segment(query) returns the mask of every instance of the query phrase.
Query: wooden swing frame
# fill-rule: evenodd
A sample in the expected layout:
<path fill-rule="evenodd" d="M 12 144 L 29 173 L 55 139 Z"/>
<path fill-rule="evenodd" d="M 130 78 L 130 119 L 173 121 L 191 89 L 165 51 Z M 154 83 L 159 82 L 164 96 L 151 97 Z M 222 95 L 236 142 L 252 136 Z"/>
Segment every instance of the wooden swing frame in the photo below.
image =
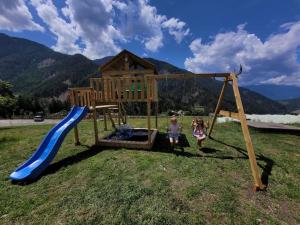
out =
<path fill-rule="evenodd" d="M 217 103 L 214 113 L 212 121 L 208 132 L 208 136 L 211 137 L 214 126 L 218 115 L 230 117 L 239 120 L 241 124 L 242 130 L 243 135 L 249 159 L 250 165 L 251 170 L 254 181 L 254 190 L 263 190 L 267 187 L 262 183 L 257 163 L 254 149 L 249 130 L 244 109 L 241 98 L 238 86 L 238 75 L 235 73 L 215 73 L 213 74 L 166 74 L 156 75 L 154 78 L 158 80 L 167 78 L 168 79 L 177 79 L 200 78 L 224 78 L 223 84 Z M 230 112 L 222 110 L 221 109 L 222 102 L 226 88 L 228 85 L 230 81 L 232 86 L 236 105 L 238 112 Z"/>

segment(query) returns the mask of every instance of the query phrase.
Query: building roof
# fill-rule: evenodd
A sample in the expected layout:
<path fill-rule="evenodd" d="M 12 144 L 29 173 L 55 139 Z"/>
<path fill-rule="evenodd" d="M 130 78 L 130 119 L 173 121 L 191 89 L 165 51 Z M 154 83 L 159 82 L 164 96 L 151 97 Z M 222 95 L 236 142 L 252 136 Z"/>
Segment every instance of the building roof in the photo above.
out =
<path fill-rule="evenodd" d="M 116 70 L 125 70 L 125 65 L 126 61 L 129 65 L 129 69 L 131 67 L 139 67 L 139 69 L 146 70 L 153 70 L 155 74 L 156 72 L 157 74 L 156 70 L 155 65 L 144 59 L 125 49 L 118 54 L 100 67 L 100 72 L 102 73 L 107 71 Z"/>

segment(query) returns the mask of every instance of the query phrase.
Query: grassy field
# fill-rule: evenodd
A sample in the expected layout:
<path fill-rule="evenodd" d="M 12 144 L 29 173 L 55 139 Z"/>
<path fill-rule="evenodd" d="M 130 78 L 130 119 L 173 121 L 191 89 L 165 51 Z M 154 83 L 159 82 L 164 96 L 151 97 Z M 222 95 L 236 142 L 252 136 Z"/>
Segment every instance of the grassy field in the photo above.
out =
<path fill-rule="evenodd" d="M 26 185 L 14 185 L 6 178 L 13 170 L 31 155 L 52 125 L 32 126 L 0 129 L 0 224 L 106 224 L 232 224 L 300 224 L 300 136 L 284 134 L 267 134 L 251 130 L 257 158 L 264 182 L 268 183 L 268 191 L 253 193 L 253 183 L 240 126 L 234 123 L 218 124 L 213 134 L 215 140 L 207 140 L 201 150 L 197 148 L 189 126 L 191 118 L 185 117 L 179 120 L 183 125 L 187 140 L 183 151 L 179 149 L 173 152 L 168 149 L 165 134 L 160 134 L 152 151 L 143 151 L 120 149 L 104 149 L 92 147 L 93 139 L 92 123 L 87 121 L 79 124 L 82 146 L 74 146 L 72 131 L 66 138 L 53 163 L 37 181 Z M 146 124 L 145 119 L 130 119 L 130 124 L 139 127 Z M 159 124 L 162 132 L 165 130 L 167 119 L 161 119 Z"/>

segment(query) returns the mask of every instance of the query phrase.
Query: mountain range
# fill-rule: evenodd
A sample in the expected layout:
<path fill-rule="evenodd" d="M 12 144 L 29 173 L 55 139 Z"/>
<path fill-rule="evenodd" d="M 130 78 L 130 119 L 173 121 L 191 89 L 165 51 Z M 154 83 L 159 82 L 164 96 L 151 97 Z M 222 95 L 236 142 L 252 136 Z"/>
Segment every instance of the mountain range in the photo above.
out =
<path fill-rule="evenodd" d="M 281 85 L 259 84 L 261 85 L 253 85 L 243 86 L 246 88 L 261 94 L 271 99 L 280 101 L 282 100 L 286 100 L 300 98 L 300 87 L 295 86 Z"/>
<path fill-rule="evenodd" d="M 11 37 L 5 34 L 0 34 L 0 79 L 11 82 L 14 86 L 14 91 L 16 94 L 29 95 L 34 95 L 43 98 L 48 98 L 61 96 L 66 92 L 69 87 L 88 86 L 88 78 L 100 76 L 98 70 L 99 66 L 103 64 L 112 58 L 111 56 L 95 60 L 91 60 L 80 54 L 68 55 L 57 52 L 43 45 L 26 39 Z M 222 84 L 219 80 L 208 79 L 199 79 L 175 80 L 167 79 L 159 82 L 160 111 L 166 111 L 172 109 L 181 109 L 190 111 L 197 106 L 204 106 L 208 112 L 212 112 L 216 104 L 217 100 Z M 240 90 L 246 113 L 259 113 L 263 114 L 268 113 L 285 113 L 287 110 L 286 103 L 285 105 L 241 86 Z M 187 73 L 188 71 L 172 65 L 166 62 L 150 58 L 145 58 L 155 65 L 159 73 Z M 228 87 L 224 99 L 223 105 L 225 109 L 232 110 L 236 110 L 233 97 L 232 88 Z"/>

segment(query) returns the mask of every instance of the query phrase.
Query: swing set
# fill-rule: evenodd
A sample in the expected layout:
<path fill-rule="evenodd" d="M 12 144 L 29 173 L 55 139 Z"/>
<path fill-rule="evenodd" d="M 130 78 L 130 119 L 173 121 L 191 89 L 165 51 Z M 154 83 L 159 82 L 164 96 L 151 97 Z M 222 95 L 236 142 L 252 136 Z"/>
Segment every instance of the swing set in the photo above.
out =
<path fill-rule="evenodd" d="M 238 77 L 240 73 L 207 73 L 195 74 L 191 73 L 181 74 L 158 74 L 154 65 L 147 61 L 126 50 L 124 50 L 100 67 L 101 77 L 95 78 L 90 78 L 90 87 L 82 88 L 71 88 L 69 92 L 71 103 L 73 105 L 88 107 L 92 115 L 95 140 L 95 144 L 102 146 L 147 149 L 152 148 L 154 142 L 158 131 L 158 82 L 161 80 L 175 79 L 179 80 L 205 78 L 216 78 L 223 79 L 223 85 L 217 103 L 207 136 L 211 137 L 218 114 L 231 117 L 240 120 L 241 127 L 249 158 L 250 166 L 254 182 L 255 190 L 261 190 L 266 188 L 262 183 L 251 138 L 248 127 L 244 110 L 238 86 Z M 130 102 L 145 102 L 147 106 L 147 128 L 132 128 L 138 131 L 142 130 L 147 133 L 147 141 L 142 142 L 110 139 L 106 136 L 99 138 L 99 133 L 97 119 L 101 109 L 104 121 L 104 129 L 107 128 L 107 115 L 114 126 L 116 122 L 111 113 L 112 109 L 117 110 L 117 117 L 119 125 L 127 123 L 127 114 L 124 105 Z M 221 105 L 226 87 L 232 87 L 237 108 L 237 112 L 230 112 L 221 110 Z M 154 103 L 155 121 L 155 128 L 152 128 L 151 117 L 152 106 Z M 77 126 L 74 127 L 75 144 L 79 143 L 79 135 Z"/>

